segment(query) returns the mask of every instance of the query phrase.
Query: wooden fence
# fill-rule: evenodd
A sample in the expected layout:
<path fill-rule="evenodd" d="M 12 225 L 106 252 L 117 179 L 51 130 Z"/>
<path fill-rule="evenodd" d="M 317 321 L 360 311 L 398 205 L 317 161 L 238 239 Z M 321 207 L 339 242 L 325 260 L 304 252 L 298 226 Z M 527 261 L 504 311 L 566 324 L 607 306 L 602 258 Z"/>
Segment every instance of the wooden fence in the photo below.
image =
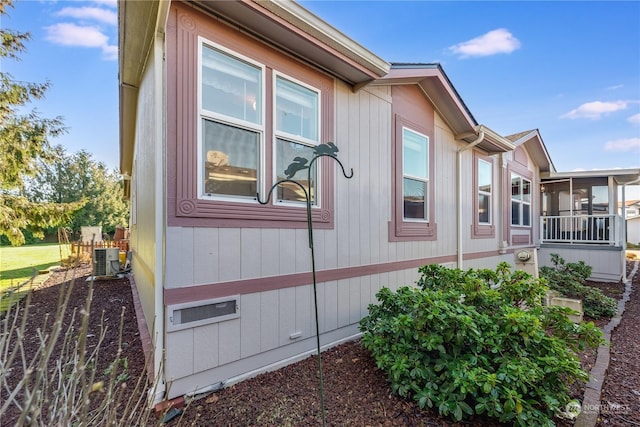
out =
<path fill-rule="evenodd" d="M 87 253 L 92 255 L 92 248 L 118 248 L 122 251 L 129 251 L 129 239 L 122 239 L 120 240 L 105 240 L 98 242 L 93 243 L 89 242 L 71 242 L 71 253 L 75 254 L 80 252 Z"/>

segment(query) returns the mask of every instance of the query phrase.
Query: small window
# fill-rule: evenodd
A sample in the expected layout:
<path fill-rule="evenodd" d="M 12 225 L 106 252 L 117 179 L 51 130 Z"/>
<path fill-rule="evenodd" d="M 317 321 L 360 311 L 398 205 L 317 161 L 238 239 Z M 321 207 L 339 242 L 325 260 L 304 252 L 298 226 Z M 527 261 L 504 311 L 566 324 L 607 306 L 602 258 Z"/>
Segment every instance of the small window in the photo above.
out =
<path fill-rule="evenodd" d="M 477 168 L 478 178 L 478 223 L 486 225 L 491 224 L 492 220 L 491 216 L 492 196 L 492 164 L 482 159 L 478 159 Z"/>
<path fill-rule="evenodd" d="M 426 136 L 411 130 L 407 128 L 403 128 L 402 134 L 403 154 L 403 218 L 406 220 L 417 220 L 428 221 L 428 208 L 427 197 L 429 189 L 429 138 Z"/>
<path fill-rule="evenodd" d="M 519 226 L 531 226 L 531 181 L 512 173 L 511 176 L 511 224 Z"/>

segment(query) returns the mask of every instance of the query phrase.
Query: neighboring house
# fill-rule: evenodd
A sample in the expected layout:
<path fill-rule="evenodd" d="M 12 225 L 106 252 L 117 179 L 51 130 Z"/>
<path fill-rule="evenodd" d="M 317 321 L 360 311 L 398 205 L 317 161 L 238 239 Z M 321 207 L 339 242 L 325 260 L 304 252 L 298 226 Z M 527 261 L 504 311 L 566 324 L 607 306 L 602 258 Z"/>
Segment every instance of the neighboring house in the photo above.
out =
<path fill-rule="evenodd" d="M 631 218 L 627 218 L 626 222 L 627 226 L 627 239 L 626 237 L 627 242 L 636 245 L 640 245 L 640 216 L 636 216 Z"/>
<path fill-rule="evenodd" d="M 640 216 L 640 200 L 627 200 L 624 204 L 625 208 L 624 209 L 624 218 L 631 218 L 635 217 Z M 622 209 L 623 203 L 619 201 L 618 206 L 618 214 L 622 215 Z"/>
<path fill-rule="evenodd" d="M 131 198 L 130 244 L 132 255 L 132 279 L 147 324 L 155 342 L 152 358 L 160 384 L 155 401 L 228 384 L 304 357 L 315 348 L 311 269 L 305 209 L 298 193 L 287 187 L 274 193 L 275 200 L 263 207 L 254 194 L 264 195 L 296 155 L 309 155 L 312 146 L 333 141 L 339 149 L 338 157 L 355 175 L 346 180 L 331 159 L 322 159 L 311 182 L 302 181 L 314 196 L 313 213 L 321 342 L 326 347 L 358 336 L 358 323 L 382 286 L 395 288 L 416 282 L 420 265 L 438 263 L 453 266 L 494 268 L 501 260 L 513 263 L 515 251 L 540 247 L 545 228 L 540 187 L 542 178 L 556 173 L 537 130 L 505 138 L 476 121 L 438 64 L 389 64 L 295 3 L 268 1 L 233 1 L 157 2 L 119 1 L 121 170 L 128 179 L 126 189 Z"/>
<path fill-rule="evenodd" d="M 618 214 L 622 216 L 622 206 L 625 206 L 624 211 L 624 216 L 626 220 L 626 242 L 638 245 L 640 244 L 640 200 L 626 200 L 628 201 L 618 203 Z"/>

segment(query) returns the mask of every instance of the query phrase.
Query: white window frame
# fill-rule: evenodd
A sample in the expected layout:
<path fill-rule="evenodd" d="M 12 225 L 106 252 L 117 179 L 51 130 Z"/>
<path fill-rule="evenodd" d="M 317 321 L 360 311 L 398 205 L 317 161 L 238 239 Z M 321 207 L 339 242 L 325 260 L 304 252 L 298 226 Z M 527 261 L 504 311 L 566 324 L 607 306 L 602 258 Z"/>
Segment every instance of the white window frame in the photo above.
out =
<path fill-rule="evenodd" d="M 230 195 L 211 195 L 204 192 L 203 126 L 202 124 L 204 119 L 250 131 L 259 134 L 258 153 L 258 170 L 256 174 L 256 186 L 259 193 L 263 195 L 265 188 L 266 110 L 266 66 L 262 64 L 203 37 L 198 36 L 197 100 L 198 118 L 197 129 L 197 157 L 198 161 L 197 182 L 197 190 L 198 198 L 208 200 L 219 200 L 248 203 L 257 203 L 256 198 Z M 259 124 L 254 123 L 212 111 L 203 109 L 202 79 L 203 51 L 205 47 L 217 50 L 239 61 L 245 62 L 260 69 L 261 97 L 261 115 Z"/>
<path fill-rule="evenodd" d="M 402 221 L 407 222 L 429 223 L 429 192 L 431 191 L 429 178 L 430 172 L 430 161 L 429 157 L 430 153 L 430 141 L 429 136 L 406 126 L 402 126 L 402 144 L 401 148 L 402 156 L 402 193 L 400 198 L 402 205 Z M 426 177 L 422 177 L 406 174 L 405 171 L 404 144 L 405 142 L 404 137 L 405 131 L 409 131 L 426 139 L 426 151 L 427 159 L 426 157 L 427 170 Z M 424 209 L 424 218 L 408 218 L 405 216 L 404 201 L 404 182 L 405 178 L 423 182 L 425 185 L 426 192 L 424 195 L 424 200 L 425 204 Z"/>
<path fill-rule="evenodd" d="M 272 158 L 273 183 L 277 182 L 277 172 L 276 168 L 277 160 L 277 138 L 310 147 L 314 147 L 320 144 L 322 137 L 321 133 L 322 129 L 321 117 L 322 103 L 322 94 L 319 89 L 278 71 L 274 70 L 272 78 L 272 121 L 273 125 Z M 277 105 L 277 81 L 278 77 L 303 87 L 317 94 L 316 118 L 317 128 L 317 140 L 315 140 L 277 130 L 276 103 Z M 315 197 L 312 206 L 317 207 L 321 207 L 321 169 L 320 165 L 323 159 L 319 159 L 314 165 L 316 169 L 316 179 L 314 193 Z M 278 204 L 285 205 L 300 206 L 302 202 L 284 200 L 280 200 L 275 197 L 274 202 Z"/>
<path fill-rule="evenodd" d="M 488 222 L 484 222 L 480 221 L 479 211 L 480 207 L 479 200 L 480 202 L 480 197 L 478 197 L 478 205 L 476 206 L 477 212 L 477 220 L 479 225 L 492 225 L 493 203 L 493 163 L 478 157 L 477 162 L 477 175 L 478 189 L 477 187 L 478 196 L 487 196 L 489 200 L 488 206 L 489 212 L 488 218 Z M 489 166 L 490 174 L 490 188 L 489 192 L 482 191 L 480 187 L 480 166 L 481 162 L 486 164 Z"/>
<path fill-rule="evenodd" d="M 532 224 L 532 209 L 531 211 L 533 192 L 532 181 L 518 174 L 512 172 L 511 175 L 510 186 L 512 185 L 514 178 L 518 178 L 520 182 L 520 190 L 519 199 L 513 197 L 510 190 L 511 198 L 511 210 L 514 202 L 518 203 L 520 206 L 519 213 L 518 224 L 513 224 L 513 213 L 511 213 L 511 217 L 510 221 L 512 226 L 531 228 Z M 530 193 L 530 201 L 527 203 L 524 199 L 524 181 L 527 181 L 529 183 Z M 528 204 L 529 208 L 529 225 L 524 225 L 524 211 L 523 206 Z"/>

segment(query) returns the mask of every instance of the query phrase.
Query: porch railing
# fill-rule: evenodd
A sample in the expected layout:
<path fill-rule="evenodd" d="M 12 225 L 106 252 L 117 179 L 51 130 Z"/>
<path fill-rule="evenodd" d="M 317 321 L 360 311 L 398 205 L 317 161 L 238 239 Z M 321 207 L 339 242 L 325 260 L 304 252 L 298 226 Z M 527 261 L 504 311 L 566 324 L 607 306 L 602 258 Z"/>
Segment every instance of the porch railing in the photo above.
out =
<path fill-rule="evenodd" d="M 540 221 L 541 243 L 567 243 L 572 244 L 581 243 L 607 245 L 615 246 L 620 244 L 620 227 L 621 221 L 618 215 L 607 214 L 605 215 L 541 216 Z"/>

